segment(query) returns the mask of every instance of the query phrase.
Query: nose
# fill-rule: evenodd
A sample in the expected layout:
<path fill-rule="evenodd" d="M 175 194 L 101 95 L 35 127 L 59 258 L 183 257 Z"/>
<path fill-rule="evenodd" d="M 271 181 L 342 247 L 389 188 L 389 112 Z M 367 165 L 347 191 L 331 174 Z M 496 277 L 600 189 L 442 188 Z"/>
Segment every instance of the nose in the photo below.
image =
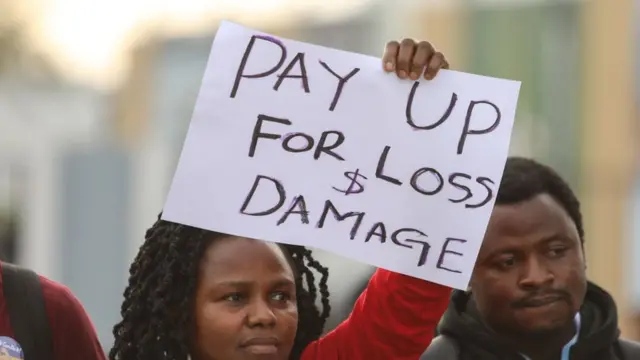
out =
<path fill-rule="evenodd" d="M 247 322 L 249 327 L 273 327 L 276 322 L 276 317 L 272 309 L 267 302 L 262 299 L 257 299 L 252 302 L 248 310 L 247 318 Z"/>
<path fill-rule="evenodd" d="M 533 257 L 527 261 L 525 266 L 522 269 L 522 274 L 519 283 L 520 287 L 527 290 L 536 289 L 553 282 L 554 278 L 554 275 L 542 260 Z"/>

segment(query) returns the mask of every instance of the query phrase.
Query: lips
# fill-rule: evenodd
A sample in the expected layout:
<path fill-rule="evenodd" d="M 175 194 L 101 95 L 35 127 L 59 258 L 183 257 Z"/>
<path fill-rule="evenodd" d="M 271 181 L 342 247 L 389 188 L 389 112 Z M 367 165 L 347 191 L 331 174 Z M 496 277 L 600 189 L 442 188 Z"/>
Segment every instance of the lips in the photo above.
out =
<path fill-rule="evenodd" d="M 242 343 L 241 347 L 245 350 L 256 355 L 267 355 L 276 354 L 280 343 L 278 339 L 274 337 L 255 337 L 247 340 Z"/>
<path fill-rule="evenodd" d="M 562 296 L 553 295 L 549 295 L 551 296 L 545 296 L 528 299 L 527 300 L 522 302 L 522 307 L 538 307 L 551 304 L 556 302 L 562 300 Z"/>

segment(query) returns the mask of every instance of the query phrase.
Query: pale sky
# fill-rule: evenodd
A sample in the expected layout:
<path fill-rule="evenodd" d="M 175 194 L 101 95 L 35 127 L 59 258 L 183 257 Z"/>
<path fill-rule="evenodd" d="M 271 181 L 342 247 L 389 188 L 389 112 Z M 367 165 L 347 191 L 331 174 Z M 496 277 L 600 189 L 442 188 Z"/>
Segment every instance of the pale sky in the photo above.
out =
<path fill-rule="evenodd" d="M 52 57 L 57 65 L 71 77 L 98 87 L 112 87 L 119 82 L 126 67 L 126 50 L 137 41 L 143 40 L 150 29 L 156 29 L 168 33 L 184 32 L 191 33 L 213 29 L 220 19 L 237 21 L 249 26 L 265 26 L 270 22 L 295 21 L 301 13 L 322 17 L 330 17 L 355 11 L 373 0 L 169 0 L 20 0 L 25 9 L 33 43 Z"/>

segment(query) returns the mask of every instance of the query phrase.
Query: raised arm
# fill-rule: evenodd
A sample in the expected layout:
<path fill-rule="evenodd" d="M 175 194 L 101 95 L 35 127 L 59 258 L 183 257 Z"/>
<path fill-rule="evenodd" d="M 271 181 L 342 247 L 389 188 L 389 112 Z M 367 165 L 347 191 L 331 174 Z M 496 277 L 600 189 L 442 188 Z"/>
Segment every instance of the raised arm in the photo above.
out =
<path fill-rule="evenodd" d="M 451 292 L 451 288 L 378 268 L 372 277 L 367 288 L 358 299 L 349 318 L 320 340 L 310 345 L 304 355 L 302 360 L 339 359 L 359 360 L 372 359 L 416 360 L 429 345 L 434 335 L 436 327 L 447 306 Z"/>

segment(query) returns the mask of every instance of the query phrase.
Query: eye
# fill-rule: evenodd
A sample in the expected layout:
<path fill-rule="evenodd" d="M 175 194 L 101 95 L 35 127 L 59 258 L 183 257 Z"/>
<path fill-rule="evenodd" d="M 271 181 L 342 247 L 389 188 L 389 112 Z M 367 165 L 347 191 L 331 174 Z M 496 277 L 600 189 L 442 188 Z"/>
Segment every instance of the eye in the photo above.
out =
<path fill-rule="evenodd" d="M 515 264 L 515 257 L 511 256 L 507 257 L 503 257 L 499 259 L 498 260 L 496 264 L 500 269 L 507 269 L 513 267 Z"/>
<path fill-rule="evenodd" d="M 285 292 L 282 291 L 278 291 L 271 294 L 271 296 L 272 300 L 276 301 L 281 302 L 287 301 L 291 299 L 291 295 Z"/>
<path fill-rule="evenodd" d="M 502 262 L 503 266 L 508 267 L 515 265 L 515 259 L 513 258 L 510 258 L 506 259 Z"/>
<path fill-rule="evenodd" d="M 227 294 L 221 298 L 225 301 L 232 302 L 239 302 L 243 300 L 243 298 L 242 294 L 238 293 L 229 293 L 231 294 Z"/>
<path fill-rule="evenodd" d="M 552 258 L 557 258 L 561 257 L 566 253 L 567 249 L 568 248 L 561 247 L 563 248 L 554 248 L 549 250 L 548 252 L 548 256 Z"/>

